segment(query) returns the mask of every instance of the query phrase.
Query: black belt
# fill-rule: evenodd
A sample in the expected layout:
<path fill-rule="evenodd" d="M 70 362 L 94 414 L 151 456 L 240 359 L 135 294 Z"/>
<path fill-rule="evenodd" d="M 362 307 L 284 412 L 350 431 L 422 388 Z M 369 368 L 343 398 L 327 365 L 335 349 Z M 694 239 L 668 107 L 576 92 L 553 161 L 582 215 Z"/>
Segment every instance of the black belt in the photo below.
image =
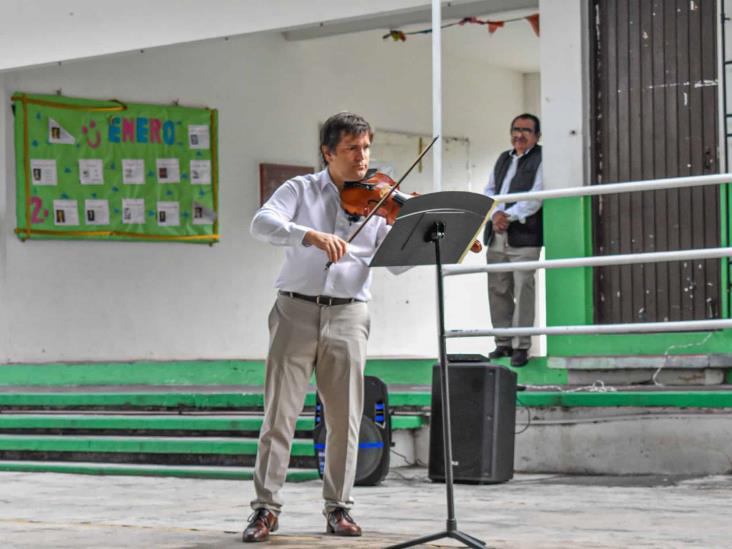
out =
<path fill-rule="evenodd" d="M 362 300 L 351 298 L 343 298 L 324 296 L 312 296 L 301 294 L 295 292 L 283 291 L 279 290 L 279 294 L 293 298 L 311 302 L 325 306 L 333 306 L 349 304 L 358 302 L 362 302 Z"/>

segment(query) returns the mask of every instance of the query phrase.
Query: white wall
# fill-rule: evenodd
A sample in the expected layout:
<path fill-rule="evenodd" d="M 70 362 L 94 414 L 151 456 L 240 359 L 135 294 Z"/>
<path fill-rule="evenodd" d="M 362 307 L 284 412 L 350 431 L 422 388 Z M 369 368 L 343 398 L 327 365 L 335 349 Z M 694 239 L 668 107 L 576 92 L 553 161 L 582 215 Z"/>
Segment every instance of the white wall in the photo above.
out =
<path fill-rule="evenodd" d="M 523 74 L 524 95 L 526 108 L 527 112 L 541 116 L 541 86 L 540 84 L 541 76 L 539 72 L 533 72 Z"/>
<path fill-rule="evenodd" d="M 336 0 L 245 0 L 209 0 L 205 2 L 182 2 L 178 0 L 126 0 L 122 3 L 106 0 L 77 0 L 62 2 L 55 0 L 2 0 L 3 16 L 0 20 L 0 71 L 68 60 L 227 36 L 235 36 L 267 30 L 314 25 L 331 25 L 338 21 L 352 21 L 381 14 L 397 16 L 425 8 L 425 0 L 371 0 L 367 2 L 344 2 Z"/>
<path fill-rule="evenodd" d="M 12 316 L 8 299 L 7 276 L 8 269 L 7 260 L 7 248 L 8 240 L 12 237 L 10 232 L 15 226 L 14 208 L 8 206 L 9 187 L 14 185 L 15 178 L 12 174 L 14 164 L 9 157 L 12 150 L 12 133 L 9 127 L 12 123 L 8 107 L 0 108 L 0 140 L 7 145 L 0 149 L 0 179 L 3 183 L 1 188 L 8 192 L 0 192 L 0 352 L 0 359 L 7 360 L 9 346 L 9 328 L 8 319 Z M 9 97 L 6 93 L 5 86 L 5 76 L 0 73 L 0 102 L 5 106 L 9 105 Z"/>
<path fill-rule="evenodd" d="M 379 31 L 300 42 L 285 42 L 277 32 L 158 49 L 0 74 L 0 126 L 4 145 L 0 151 L 5 192 L 0 199 L 0 360 L 4 362 L 225 358 L 263 358 L 267 346 L 266 317 L 274 297 L 272 285 L 281 262 L 282 251 L 252 240 L 247 228 L 258 203 L 258 163 L 267 162 L 317 165 L 317 125 L 335 111 L 349 109 L 364 114 L 376 128 L 431 133 L 430 38 L 398 44 L 381 40 Z M 204 105 L 220 109 L 220 214 L 221 242 L 213 247 L 187 244 L 53 241 L 19 241 L 13 233 L 15 226 L 14 156 L 9 98 L 13 91 L 52 93 L 59 88 L 68 96 L 164 103 L 178 99 L 182 105 Z M 525 110 L 522 72 L 476 65 L 475 59 L 446 58 L 443 65 L 444 133 L 469 138 L 471 143 L 473 190 L 479 190 L 498 154 L 508 146 L 507 128 L 513 114 Z M 399 277 L 379 272 L 375 273 L 370 356 L 436 356 L 434 272 L 422 267 Z M 448 278 L 448 327 L 485 327 L 490 324 L 483 276 Z M 450 341 L 450 352 L 488 352 L 492 346 L 488 340 Z M 444 38 L 446 52 L 459 33 Z M 484 256 L 469 259 L 482 263 Z"/>
<path fill-rule="evenodd" d="M 587 78 L 584 78 L 587 52 L 583 46 L 589 24 L 585 25 L 587 3 L 582 0 L 540 0 L 542 43 L 540 57 L 542 106 L 543 151 L 545 188 L 549 189 L 582 186 L 587 179 L 586 161 L 589 139 L 587 124 Z"/>

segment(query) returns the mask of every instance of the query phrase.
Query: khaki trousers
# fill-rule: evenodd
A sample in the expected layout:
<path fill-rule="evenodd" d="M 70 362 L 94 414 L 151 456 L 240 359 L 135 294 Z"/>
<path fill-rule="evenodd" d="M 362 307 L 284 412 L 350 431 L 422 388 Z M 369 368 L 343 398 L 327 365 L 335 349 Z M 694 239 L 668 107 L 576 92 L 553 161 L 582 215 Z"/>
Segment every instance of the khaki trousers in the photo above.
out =
<path fill-rule="evenodd" d="M 264 396 L 265 414 L 260 432 L 254 477 L 256 497 L 251 503 L 252 509 L 265 508 L 279 515 L 283 502 L 279 493 L 285 481 L 297 417 L 301 414 L 311 375 L 315 372 L 318 391 L 324 406 L 327 434 L 323 489 L 324 513 L 340 506 L 349 510 L 353 503 L 351 492 L 355 477 L 360 423 L 363 411 L 364 371 L 370 322 L 367 304 L 362 302 L 327 307 L 295 298 L 279 295 L 269 316 L 270 346 L 267 359 Z"/>
<path fill-rule="evenodd" d="M 525 327 L 534 325 L 535 307 L 535 271 L 516 271 L 508 272 L 488 273 L 488 284 L 489 302 L 492 324 L 494 328 Z M 487 264 L 539 260 L 541 247 L 512 247 L 508 245 L 506 233 L 494 233 L 492 241 L 487 251 Z M 511 337 L 495 337 L 496 346 L 510 346 L 516 349 L 529 349 L 531 342 L 531 336 L 515 337 L 513 345 Z"/>

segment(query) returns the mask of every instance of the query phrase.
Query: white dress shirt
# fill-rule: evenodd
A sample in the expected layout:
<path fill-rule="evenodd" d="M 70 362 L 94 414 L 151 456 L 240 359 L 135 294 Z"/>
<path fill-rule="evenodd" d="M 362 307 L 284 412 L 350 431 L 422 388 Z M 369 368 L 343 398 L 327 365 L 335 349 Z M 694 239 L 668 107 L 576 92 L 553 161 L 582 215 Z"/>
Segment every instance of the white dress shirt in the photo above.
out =
<path fill-rule="evenodd" d="M 281 185 L 272 196 L 256 213 L 251 223 L 250 232 L 257 239 L 278 246 L 286 246 L 285 261 L 275 284 L 277 289 L 315 296 L 320 295 L 345 298 L 354 298 L 365 301 L 370 299 L 371 274 L 369 264 L 376 250 L 391 228 L 382 217 L 374 216 L 354 240 L 348 245 L 346 254 L 325 271 L 328 255 L 316 247 L 303 244 L 304 235 L 311 229 L 337 235 L 346 241 L 362 221 L 351 222 L 341 206 L 339 191 L 326 169 L 318 173 L 295 177 Z"/>
<path fill-rule="evenodd" d="M 506 208 L 506 203 L 497 203 L 493 215 L 499 211 L 504 211 L 508 215 L 509 221 L 517 221 L 524 223 L 526 218 L 531 216 L 541 208 L 542 204 L 542 200 L 525 200 L 514 203 L 510 208 Z M 495 169 L 491 170 L 488 182 L 484 189 L 483 194 L 492 197 L 499 195 L 507 194 L 509 190 L 511 181 L 516 173 L 518 162 L 523 155 L 516 155 L 515 151 L 510 152 L 511 162 L 497 194 L 496 192 Z M 543 187 L 543 162 L 538 166 L 533 185 L 529 192 L 541 191 Z M 525 151 L 524 155 L 528 153 L 531 149 Z"/>

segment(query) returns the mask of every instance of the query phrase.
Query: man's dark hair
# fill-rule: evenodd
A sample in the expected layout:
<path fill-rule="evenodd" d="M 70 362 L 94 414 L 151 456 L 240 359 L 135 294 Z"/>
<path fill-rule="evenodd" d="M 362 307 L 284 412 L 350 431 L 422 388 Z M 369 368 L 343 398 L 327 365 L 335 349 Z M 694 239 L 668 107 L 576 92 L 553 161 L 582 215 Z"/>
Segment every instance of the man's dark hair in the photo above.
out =
<path fill-rule="evenodd" d="M 349 112 L 340 112 L 330 117 L 323 125 L 320 132 L 320 151 L 324 164 L 328 163 L 322 151 L 325 146 L 329 152 L 333 153 L 344 135 L 353 135 L 357 136 L 367 132 L 369 135 L 369 139 L 373 140 L 373 131 L 369 123 L 362 117 L 356 114 Z"/>
<path fill-rule="evenodd" d="M 512 120 L 511 125 L 512 129 L 515 122 L 520 119 L 531 119 L 534 123 L 534 130 L 537 135 L 541 133 L 541 128 L 540 121 L 538 117 L 532 114 L 528 113 L 524 113 L 517 116 Z"/>

